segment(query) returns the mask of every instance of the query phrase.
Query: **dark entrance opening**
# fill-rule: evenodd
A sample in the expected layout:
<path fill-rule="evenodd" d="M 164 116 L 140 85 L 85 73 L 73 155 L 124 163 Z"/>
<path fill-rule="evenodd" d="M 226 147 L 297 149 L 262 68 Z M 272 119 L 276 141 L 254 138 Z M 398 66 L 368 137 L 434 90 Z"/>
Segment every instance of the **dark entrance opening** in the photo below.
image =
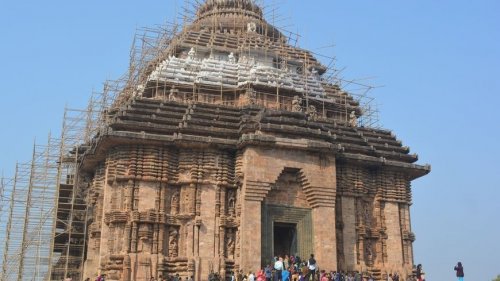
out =
<path fill-rule="evenodd" d="M 277 256 L 293 255 L 297 253 L 297 235 L 296 224 L 278 223 L 274 223 L 273 235 L 274 255 Z"/>

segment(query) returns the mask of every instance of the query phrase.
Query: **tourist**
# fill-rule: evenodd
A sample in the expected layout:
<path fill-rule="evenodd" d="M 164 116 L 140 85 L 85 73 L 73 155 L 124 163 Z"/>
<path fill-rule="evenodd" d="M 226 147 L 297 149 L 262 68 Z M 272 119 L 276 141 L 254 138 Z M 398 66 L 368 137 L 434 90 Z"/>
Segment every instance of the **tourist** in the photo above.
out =
<path fill-rule="evenodd" d="M 301 258 L 297 255 L 295 255 L 295 260 L 294 258 L 296 267 L 299 267 L 301 263 Z"/>
<path fill-rule="evenodd" d="M 341 272 L 336 272 L 335 274 L 334 281 L 341 281 Z"/>
<path fill-rule="evenodd" d="M 374 281 L 374 277 L 370 275 L 370 278 L 369 276 L 368 281 Z"/>
<path fill-rule="evenodd" d="M 313 275 L 312 276 L 312 281 L 316 280 L 316 270 L 317 264 L 315 259 L 314 258 L 314 254 L 311 254 L 310 259 L 309 259 L 307 264 L 309 272 L 309 274 L 306 278 L 306 280 L 309 280 L 309 276 Z"/>
<path fill-rule="evenodd" d="M 418 264 L 416 270 L 416 277 L 418 281 L 423 281 L 422 276 L 422 265 L 420 264 Z"/>
<path fill-rule="evenodd" d="M 304 263 L 302 263 L 301 270 L 302 275 L 303 275 L 305 280 L 307 280 L 307 279 L 309 275 L 309 271 L 307 265 Z"/>
<path fill-rule="evenodd" d="M 236 278 L 234 272 L 230 272 L 230 281 L 236 281 Z"/>
<path fill-rule="evenodd" d="M 290 265 L 289 262 L 289 256 L 287 255 L 285 255 L 285 257 L 283 261 L 284 268 L 288 269 Z"/>
<path fill-rule="evenodd" d="M 361 273 L 360 275 L 359 271 L 356 271 L 354 275 L 354 281 L 359 281 L 363 280 L 361 278 Z"/>
<path fill-rule="evenodd" d="M 464 269 L 461 262 L 457 262 L 459 263 L 454 267 L 455 272 L 456 270 L 456 275 L 459 281 L 463 281 L 464 279 Z"/>
<path fill-rule="evenodd" d="M 394 273 L 393 277 L 393 281 L 399 281 L 399 275 L 396 271 L 396 273 Z"/>
<path fill-rule="evenodd" d="M 290 270 L 291 274 L 291 280 L 294 281 L 299 281 L 299 272 L 294 268 L 293 268 Z"/>
<path fill-rule="evenodd" d="M 266 281 L 271 281 L 272 277 L 272 266 L 269 264 L 265 269 L 265 271 L 264 269 Z"/>
<path fill-rule="evenodd" d="M 253 272 L 249 272 L 248 277 L 248 281 L 256 281 L 255 278 L 255 274 L 254 276 Z"/>
<path fill-rule="evenodd" d="M 275 272 L 275 276 L 274 281 L 282 280 L 282 272 L 284 268 L 282 267 L 284 267 L 283 263 L 283 259 L 281 257 L 275 262 L 274 266 Z"/>
<path fill-rule="evenodd" d="M 282 271 L 282 276 L 281 280 L 284 281 L 290 281 L 290 273 L 287 268 L 284 268 Z"/>
<path fill-rule="evenodd" d="M 258 281 L 265 281 L 266 279 L 265 275 L 264 270 L 261 269 L 258 273 L 256 279 Z"/>

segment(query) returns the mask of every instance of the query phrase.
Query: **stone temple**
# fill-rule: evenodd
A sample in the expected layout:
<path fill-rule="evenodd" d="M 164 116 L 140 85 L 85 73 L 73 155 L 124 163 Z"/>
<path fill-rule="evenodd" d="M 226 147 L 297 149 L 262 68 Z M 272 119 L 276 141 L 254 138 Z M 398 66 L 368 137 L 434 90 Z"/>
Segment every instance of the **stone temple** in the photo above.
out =
<path fill-rule="evenodd" d="M 389 272 L 398 272 L 404 276 L 412 271 L 414 234 L 411 228 L 410 207 L 412 203 L 410 182 L 430 172 L 429 166 L 414 164 L 418 159 L 390 131 L 362 126 L 359 121 L 364 112 L 355 98 L 326 77 L 327 68 L 309 51 L 294 46 L 283 33 L 264 19 L 262 8 L 250 0 L 208 0 L 197 8 L 195 20 L 174 34 L 164 49 L 141 70 L 138 84 L 123 89 L 113 108 L 106 112 L 106 124 L 81 150 L 77 177 L 87 185 L 88 214 L 85 226 L 84 261 L 80 266 L 83 279 L 105 274 L 108 280 L 141 281 L 177 273 L 184 277 L 194 275 L 196 280 L 206 280 L 211 271 L 224 275 L 236 270 L 255 271 L 276 255 L 295 254 L 305 258 L 314 253 L 322 270 L 357 270 L 381 276 Z"/>

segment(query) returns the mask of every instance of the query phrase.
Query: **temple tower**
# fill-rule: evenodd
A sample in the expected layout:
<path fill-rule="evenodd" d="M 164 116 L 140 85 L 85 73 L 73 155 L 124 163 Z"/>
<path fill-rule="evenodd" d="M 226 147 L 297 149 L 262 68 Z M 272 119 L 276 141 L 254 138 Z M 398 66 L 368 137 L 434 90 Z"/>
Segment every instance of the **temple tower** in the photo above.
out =
<path fill-rule="evenodd" d="M 358 102 L 338 85 L 326 79 L 326 68 L 308 51 L 293 46 L 283 34 L 264 19 L 262 9 L 251 0 L 208 0 L 198 8 L 195 20 L 166 41 L 134 80 L 122 90 L 113 107 L 106 115 L 106 124 L 85 147 L 79 168 L 80 177 L 88 187 L 89 212 L 84 270 L 84 278 L 106 273 L 106 280 L 144 281 L 168 275 L 195 276 L 195 280 L 206 280 L 210 272 L 217 272 L 224 276 L 235 270 L 256 271 L 276 255 L 297 254 L 305 259 L 313 252 L 324 270 L 365 271 L 380 276 L 388 272 L 410 273 L 413 265 L 412 243 L 415 238 L 410 224 L 411 181 L 428 173 L 431 168 L 415 164 L 418 159 L 390 131 L 361 126 L 358 122 L 363 113 Z"/>

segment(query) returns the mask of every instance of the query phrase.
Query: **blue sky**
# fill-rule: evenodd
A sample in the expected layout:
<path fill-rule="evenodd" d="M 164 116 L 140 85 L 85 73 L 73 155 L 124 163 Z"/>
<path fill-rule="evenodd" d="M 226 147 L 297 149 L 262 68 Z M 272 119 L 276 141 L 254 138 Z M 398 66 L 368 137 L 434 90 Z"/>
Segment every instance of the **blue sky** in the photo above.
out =
<path fill-rule="evenodd" d="M 391 130 L 420 156 L 420 164 L 432 163 L 432 174 L 413 182 L 414 204 L 412 208 L 412 221 L 417 240 L 414 245 L 417 263 L 423 263 L 429 280 L 454 280 L 453 265 L 459 260 L 464 263 L 466 276 L 475 280 L 490 280 L 500 272 L 500 225 L 499 221 L 500 175 L 500 128 L 499 123 L 500 93 L 500 1 L 472 1 L 457 0 L 439 1 L 422 0 L 400 1 L 313 1 L 271 0 L 265 2 L 278 8 L 279 25 L 293 25 L 287 28 L 302 34 L 299 43 L 302 47 L 316 49 L 334 44 L 334 48 L 324 48 L 318 51 L 337 58 L 337 66 L 344 69 L 343 76 L 351 79 L 372 77 L 367 83 L 381 87 L 372 92 L 379 106 L 381 125 Z M 102 1 L 49 1 L 5 0 L 0 3 L 0 133 L 0 167 L 6 175 L 12 175 L 15 162 L 29 160 L 34 138 L 43 143 L 50 130 L 57 135 L 61 124 L 64 105 L 83 109 L 92 89 L 100 89 L 104 80 L 117 78 L 127 70 L 129 50 L 136 28 L 173 21 L 184 0 Z"/>

